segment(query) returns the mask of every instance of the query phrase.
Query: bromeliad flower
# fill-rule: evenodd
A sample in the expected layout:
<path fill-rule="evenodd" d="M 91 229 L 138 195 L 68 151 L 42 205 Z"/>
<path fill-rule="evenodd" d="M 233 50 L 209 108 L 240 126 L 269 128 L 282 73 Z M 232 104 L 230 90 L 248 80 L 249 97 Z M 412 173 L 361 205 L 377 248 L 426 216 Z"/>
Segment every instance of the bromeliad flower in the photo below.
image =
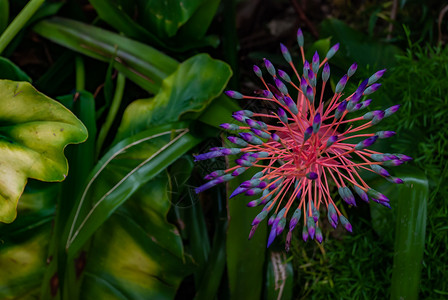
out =
<path fill-rule="evenodd" d="M 226 95 L 235 99 L 249 99 L 257 101 L 269 101 L 276 105 L 276 111 L 268 113 L 261 113 L 244 110 L 235 112 L 232 117 L 242 125 L 227 123 L 220 125 L 223 129 L 238 133 L 228 137 L 229 141 L 237 146 L 232 148 L 218 147 L 212 148 L 209 153 L 199 154 L 194 158 L 198 161 L 223 156 L 238 155 L 235 166 L 228 169 L 215 171 L 204 177 L 208 182 L 195 189 L 197 193 L 235 178 L 250 168 L 258 168 L 260 171 L 233 191 L 230 198 L 240 194 L 251 196 L 260 195 L 258 199 L 248 203 L 248 207 L 265 206 L 253 221 L 249 237 L 251 238 L 260 222 L 270 215 L 268 223 L 271 227 L 267 245 L 269 247 L 277 236 L 281 234 L 289 221 L 289 229 L 286 239 L 286 249 L 289 249 L 292 233 L 303 214 L 303 225 L 302 240 L 315 239 L 320 243 L 324 240 L 319 225 L 319 213 L 323 204 L 326 208 L 329 222 L 335 229 L 340 222 L 345 229 L 352 232 L 352 226 L 336 206 L 331 194 L 331 187 L 336 186 L 341 197 L 348 205 L 357 206 L 353 190 L 360 199 L 367 202 L 371 199 L 389 208 L 389 198 L 372 188 L 360 177 L 359 170 L 367 170 L 376 173 L 393 183 L 403 183 L 402 179 L 392 176 L 386 168 L 399 165 L 412 158 L 402 154 L 381 153 L 368 148 L 379 139 L 386 139 L 396 134 L 392 131 L 380 131 L 373 133 L 365 133 L 366 130 L 397 111 L 399 104 L 384 110 L 369 111 L 359 117 L 350 117 L 351 113 L 365 109 L 372 102 L 365 97 L 376 91 L 381 86 L 377 82 L 383 75 L 385 70 L 378 71 L 359 85 L 355 92 L 347 96 L 343 94 L 347 82 L 357 69 L 357 64 L 353 64 L 337 84 L 333 96 L 323 102 L 325 89 L 330 76 L 330 69 L 328 61 L 338 50 L 339 44 L 333 46 L 322 61 L 316 51 L 311 62 L 305 61 L 302 32 L 299 28 L 297 35 L 303 64 L 302 77 L 293 63 L 288 49 L 281 43 L 281 52 L 297 78 L 298 84 L 292 81 L 286 72 L 275 68 L 269 60 L 265 59 L 264 64 L 272 80 L 273 84 L 267 82 L 258 66 L 254 66 L 254 72 L 260 79 L 265 89 L 253 96 L 247 96 L 235 91 L 225 91 Z M 298 96 L 295 102 L 288 89 L 294 89 Z M 321 69 L 322 85 L 318 88 L 317 77 Z M 270 120 L 265 123 L 259 119 Z"/>

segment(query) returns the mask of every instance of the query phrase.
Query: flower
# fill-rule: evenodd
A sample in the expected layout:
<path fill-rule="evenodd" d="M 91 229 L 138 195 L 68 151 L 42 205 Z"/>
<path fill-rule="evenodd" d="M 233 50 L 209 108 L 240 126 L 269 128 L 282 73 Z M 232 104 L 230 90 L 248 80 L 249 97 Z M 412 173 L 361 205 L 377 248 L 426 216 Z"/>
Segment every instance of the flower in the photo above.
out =
<path fill-rule="evenodd" d="M 269 247 L 277 236 L 282 234 L 289 220 L 289 224 L 285 248 L 289 250 L 292 233 L 303 215 L 303 224 L 302 236 L 303 240 L 314 239 L 321 243 L 323 239 L 319 218 L 321 207 L 325 205 L 329 223 L 335 228 L 340 224 L 351 233 L 353 227 L 335 204 L 330 192 L 332 185 L 336 186 L 341 197 L 348 205 L 357 206 L 353 190 L 361 200 L 368 202 L 370 199 L 390 208 L 389 200 L 386 196 L 371 188 L 362 178 L 358 172 L 363 169 L 373 172 L 393 183 L 400 184 L 404 181 L 391 175 L 385 167 L 397 166 L 411 159 L 408 155 L 383 153 L 368 149 L 379 139 L 386 139 L 396 134 L 392 131 L 379 131 L 372 133 L 364 132 L 398 110 L 399 104 L 384 110 L 369 111 L 358 117 L 350 117 L 351 113 L 367 108 L 371 102 L 366 96 L 376 91 L 381 86 L 377 82 L 384 74 L 385 70 L 378 71 L 359 85 L 354 93 L 346 96 L 343 92 L 348 80 L 356 72 L 357 64 L 353 64 L 335 86 L 334 94 L 329 100 L 323 101 L 325 89 L 330 76 L 330 69 L 328 61 L 338 50 L 339 44 L 333 46 L 321 62 L 317 50 L 311 62 L 305 61 L 302 32 L 299 28 L 297 36 L 303 63 L 302 77 L 293 63 L 288 49 L 281 43 L 281 52 L 297 78 L 298 84 L 294 83 L 285 71 L 276 69 L 268 59 L 264 60 L 265 68 L 272 78 L 273 85 L 267 81 L 258 65 L 252 69 L 260 79 L 265 89 L 253 96 L 247 96 L 235 91 L 225 91 L 226 96 L 236 99 L 248 99 L 275 103 L 277 110 L 269 113 L 261 113 L 243 110 L 234 113 L 233 118 L 242 125 L 227 123 L 220 125 L 223 129 L 237 134 L 228 136 L 228 140 L 236 146 L 232 148 L 216 147 L 207 152 L 194 157 L 196 161 L 204 160 L 221 156 L 238 155 L 235 160 L 236 166 L 223 170 L 215 171 L 204 177 L 209 181 L 196 189 L 197 194 L 218 184 L 234 179 L 249 168 L 257 168 L 261 170 L 249 180 L 243 182 L 231 193 L 230 198 L 240 194 L 251 196 L 260 195 L 258 199 L 247 203 L 249 207 L 264 205 L 263 209 L 253 220 L 249 238 L 252 237 L 258 225 L 269 215 L 268 223 L 271 227 L 267 245 Z M 295 102 L 288 90 L 293 88 L 298 94 Z M 321 69 L 322 83 L 318 89 L 317 76 Z M 270 121 L 264 123 L 260 118 Z"/>

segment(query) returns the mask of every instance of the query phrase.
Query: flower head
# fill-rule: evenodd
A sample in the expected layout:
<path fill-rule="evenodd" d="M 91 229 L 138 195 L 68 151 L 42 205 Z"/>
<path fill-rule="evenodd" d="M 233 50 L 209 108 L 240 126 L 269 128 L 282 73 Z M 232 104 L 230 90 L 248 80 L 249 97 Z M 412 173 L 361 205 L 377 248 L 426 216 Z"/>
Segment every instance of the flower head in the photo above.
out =
<path fill-rule="evenodd" d="M 281 43 L 281 52 L 297 78 L 298 82 L 293 82 L 285 71 L 276 69 L 270 61 L 265 59 L 264 64 L 270 78 L 267 80 L 258 66 L 254 66 L 254 72 L 260 79 L 264 89 L 255 96 L 247 96 L 235 91 L 225 91 L 226 95 L 235 99 L 247 99 L 272 102 L 276 107 L 271 113 L 261 113 L 244 110 L 234 112 L 233 117 L 239 124 L 222 123 L 221 128 L 236 133 L 227 139 L 236 146 L 232 148 L 214 148 L 210 152 L 197 155 L 196 160 L 204 160 L 220 156 L 237 155 L 235 166 L 226 170 L 213 171 L 204 178 L 210 180 L 195 190 L 199 193 L 218 184 L 234 179 L 249 168 L 256 168 L 260 171 L 249 180 L 245 181 L 231 194 L 230 198 L 240 194 L 251 196 L 258 194 L 259 198 L 248 203 L 248 207 L 263 206 L 262 210 L 253 221 L 249 237 L 253 236 L 258 225 L 269 216 L 268 223 L 271 227 L 268 242 L 268 248 L 277 236 L 287 228 L 286 246 L 288 250 L 293 230 L 301 219 L 303 224 L 302 236 L 304 241 L 315 238 L 320 244 L 324 238 L 319 227 L 321 206 L 325 206 L 329 223 L 335 228 L 340 224 L 351 233 L 352 226 L 336 205 L 331 195 L 331 188 L 335 185 L 342 200 L 349 205 L 357 206 L 355 194 L 363 201 L 373 200 L 389 208 L 389 200 L 386 196 L 371 188 L 362 178 L 358 172 L 363 169 L 373 172 L 393 183 L 400 184 L 404 181 L 391 175 L 386 168 L 398 165 L 411 159 L 407 155 L 382 153 L 369 149 L 378 139 L 384 139 L 395 135 L 395 131 L 380 131 L 366 134 L 365 131 L 398 110 L 398 104 L 385 110 L 368 111 L 359 117 L 352 117 L 350 113 L 367 108 L 372 100 L 364 100 L 365 96 L 373 93 L 381 86 L 377 82 L 386 70 L 378 71 L 360 84 L 354 93 L 347 95 L 343 92 L 348 81 L 358 67 L 354 63 L 336 85 L 334 95 L 324 102 L 324 93 L 330 74 L 329 60 L 339 48 L 339 43 L 333 46 L 322 61 L 316 51 L 310 63 L 305 60 L 303 48 L 303 36 L 300 28 L 297 37 L 302 56 L 303 72 L 301 76 L 293 63 L 288 49 Z M 317 77 L 321 69 L 322 82 L 319 87 Z M 293 100 L 290 90 L 295 90 L 298 96 Z"/>

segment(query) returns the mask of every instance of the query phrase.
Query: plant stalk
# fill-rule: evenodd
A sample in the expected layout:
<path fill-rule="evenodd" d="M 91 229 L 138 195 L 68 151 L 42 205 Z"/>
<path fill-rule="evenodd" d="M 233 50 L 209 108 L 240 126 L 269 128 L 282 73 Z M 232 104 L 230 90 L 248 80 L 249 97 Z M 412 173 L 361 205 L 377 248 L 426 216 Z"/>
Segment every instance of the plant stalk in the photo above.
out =
<path fill-rule="evenodd" d="M 12 40 L 17 34 L 25 25 L 28 21 L 36 12 L 39 8 L 44 2 L 46 0 L 30 0 L 26 6 L 25 6 L 11 23 L 6 29 L 0 37 L 0 55 Z"/>

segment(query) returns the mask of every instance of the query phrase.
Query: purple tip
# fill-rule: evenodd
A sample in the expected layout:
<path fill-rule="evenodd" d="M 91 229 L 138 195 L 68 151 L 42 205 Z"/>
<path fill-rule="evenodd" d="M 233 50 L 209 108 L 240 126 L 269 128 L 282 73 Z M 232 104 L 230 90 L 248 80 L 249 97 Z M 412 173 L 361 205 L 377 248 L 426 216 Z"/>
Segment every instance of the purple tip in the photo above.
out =
<path fill-rule="evenodd" d="M 399 154 L 397 155 L 398 157 L 401 161 L 405 161 L 405 162 L 413 160 L 413 158 L 409 156 L 403 154 Z"/>
<path fill-rule="evenodd" d="M 349 68 L 347 74 L 350 78 L 356 71 L 358 66 L 357 63 L 353 63 Z"/>
<path fill-rule="evenodd" d="M 253 236 L 258 226 L 258 224 L 257 224 L 253 226 L 252 226 L 248 239 L 250 240 Z"/>
<path fill-rule="evenodd" d="M 313 122 L 314 124 L 318 124 L 321 123 L 321 117 L 320 113 L 317 113 L 314 118 Z"/>
<path fill-rule="evenodd" d="M 314 180 L 318 178 L 318 174 L 314 172 L 310 172 L 306 174 L 306 177 L 311 180 Z"/>
<path fill-rule="evenodd" d="M 319 63 L 319 55 L 317 51 L 316 50 L 313 56 L 312 61 L 314 63 Z"/>
<path fill-rule="evenodd" d="M 347 101 L 343 100 L 345 101 L 343 101 L 339 104 L 337 108 L 339 110 L 337 111 L 344 112 L 346 110 L 347 106 Z"/>
<path fill-rule="evenodd" d="M 235 99 L 243 99 L 243 95 L 241 93 L 234 91 L 230 90 L 223 92 L 229 97 Z"/>

